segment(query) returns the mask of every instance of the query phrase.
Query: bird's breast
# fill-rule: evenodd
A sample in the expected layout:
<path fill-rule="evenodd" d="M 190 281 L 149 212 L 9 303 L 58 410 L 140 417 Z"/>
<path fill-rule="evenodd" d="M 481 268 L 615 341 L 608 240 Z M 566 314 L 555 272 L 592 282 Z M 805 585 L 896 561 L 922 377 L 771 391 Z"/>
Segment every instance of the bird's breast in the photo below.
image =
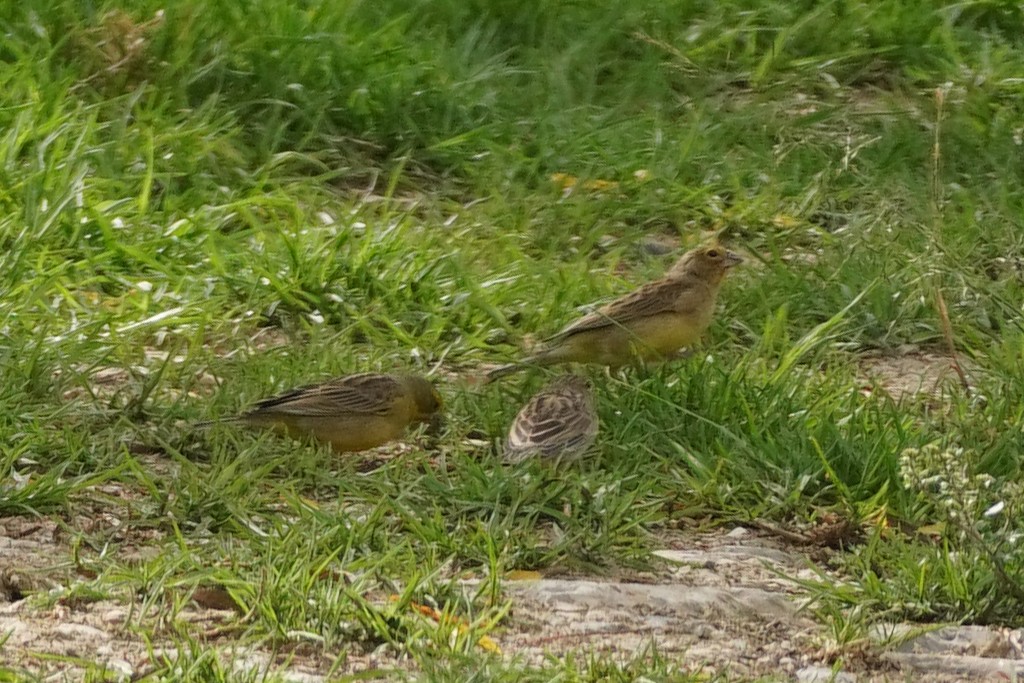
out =
<path fill-rule="evenodd" d="M 699 340 L 711 317 L 703 315 L 699 312 L 687 313 L 678 313 L 672 312 L 649 317 L 637 322 L 630 327 L 635 341 L 633 345 L 637 354 L 646 359 L 653 359 L 674 354 L 682 348 L 695 344 Z"/>

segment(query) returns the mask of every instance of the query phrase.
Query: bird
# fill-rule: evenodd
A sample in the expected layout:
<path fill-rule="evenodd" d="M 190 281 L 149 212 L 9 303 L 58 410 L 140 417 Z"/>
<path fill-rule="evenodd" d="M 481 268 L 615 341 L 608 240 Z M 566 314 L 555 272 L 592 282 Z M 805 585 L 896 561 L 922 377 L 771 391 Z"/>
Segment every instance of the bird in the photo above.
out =
<path fill-rule="evenodd" d="M 595 409 L 591 383 L 584 377 L 570 374 L 559 377 L 530 398 L 513 420 L 504 449 L 504 462 L 511 464 L 519 463 L 536 454 L 545 458 L 572 459 L 581 455 L 591 447 L 598 432 L 599 420 Z"/>
<path fill-rule="evenodd" d="M 741 256 L 717 243 L 698 247 L 687 252 L 660 279 L 650 282 L 580 318 L 545 341 L 545 347 L 522 361 L 500 366 L 487 373 L 487 382 L 532 366 L 543 366 L 571 362 L 607 365 L 614 369 L 630 363 L 664 360 L 674 355 L 682 348 L 696 343 L 712 320 L 720 287 L 728 270 L 744 261 Z"/>
<path fill-rule="evenodd" d="M 362 451 L 401 438 L 410 424 L 433 421 L 438 418 L 443 405 L 442 398 L 431 382 L 420 376 L 408 374 L 385 374 L 368 372 L 339 377 L 324 382 L 302 386 L 258 402 L 250 409 L 236 416 L 199 423 L 199 428 L 214 423 L 238 423 L 260 427 L 271 427 L 297 438 L 309 435 L 320 441 L 328 442 L 336 453 Z"/>

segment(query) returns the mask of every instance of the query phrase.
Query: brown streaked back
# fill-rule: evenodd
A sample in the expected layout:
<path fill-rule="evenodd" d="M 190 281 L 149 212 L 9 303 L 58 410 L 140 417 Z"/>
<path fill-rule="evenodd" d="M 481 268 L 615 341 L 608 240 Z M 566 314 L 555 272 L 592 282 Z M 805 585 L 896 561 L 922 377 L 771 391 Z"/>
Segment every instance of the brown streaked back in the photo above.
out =
<path fill-rule="evenodd" d="M 519 462 L 533 455 L 548 457 L 579 455 L 590 447 L 596 436 L 599 426 L 590 382 L 585 378 L 574 375 L 566 375 L 555 380 L 531 398 L 518 413 L 510 428 L 504 454 L 505 461 L 512 463 Z"/>

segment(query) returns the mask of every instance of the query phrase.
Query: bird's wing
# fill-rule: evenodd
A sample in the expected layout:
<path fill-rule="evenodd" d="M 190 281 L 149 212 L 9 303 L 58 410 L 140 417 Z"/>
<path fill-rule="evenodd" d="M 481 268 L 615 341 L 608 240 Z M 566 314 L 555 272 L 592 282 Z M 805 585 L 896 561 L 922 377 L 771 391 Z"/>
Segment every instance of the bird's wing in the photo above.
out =
<path fill-rule="evenodd" d="M 586 396 L 573 392 L 544 392 L 534 397 L 517 416 L 510 431 L 507 446 L 508 452 L 538 451 L 544 454 L 553 454 L 563 450 L 571 450 L 585 444 L 596 432 L 596 416 Z"/>
<path fill-rule="evenodd" d="M 273 414 L 319 417 L 362 414 L 367 415 L 388 413 L 401 393 L 402 385 L 393 377 L 371 373 L 366 373 L 334 379 L 323 383 L 304 386 L 258 402 L 246 415 Z"/>
<path fill-rule="evenodd" d="M 579 333 L 611 326 L 625 325 L 630 322 L 676 309 L 677 302 L 690 290 L 694 290 L 703 285 L 699 281 L 687 278 L 683 279 L 672 278 L 654 281 L 607 304 L 574 322 L 546 341 L 554 342 Z"/>

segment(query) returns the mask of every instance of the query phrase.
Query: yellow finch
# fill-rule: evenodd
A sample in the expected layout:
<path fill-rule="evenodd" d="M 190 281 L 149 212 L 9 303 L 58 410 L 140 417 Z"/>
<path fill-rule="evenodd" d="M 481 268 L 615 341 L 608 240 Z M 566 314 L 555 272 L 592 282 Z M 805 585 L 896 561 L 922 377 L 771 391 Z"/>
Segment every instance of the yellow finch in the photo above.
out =
<path fill-rule="evenodd" d="M 504 451 L 504 460 L 509 463 L 517 463 L 535 455 L 551 458 L 572 458 L 585 452 L 592 444 L 598 431 L 598 418 L 594 405 L 591 384 L 587 379 L 574 375 L 567 375 L 557 379 L 533 396 L 519 412 L 512 423 Z"/>
<path fill-rule="evenodd" d="M 307 435 L 328 443 L 339 453 L 369 449 L 402 437 L 411 423 L 432 421 L 442 407 L 441 397 L 429 381 L 419 376 L 361 373 L 333 379 L 322 383 L 304 386 L 258 402 L 251 409 L 240 415 L 215 422 L 238 422 L 252 426 L 271 427 L 297 438 Z"/>
<path fill-rule="evenodd" d="M 682 256 L 663 277 L 609 303 L 574 322 L 546 341 L 546 347 L 521 362 L 502 366 L 488 372 L 487 379 L 492 380 L 532 365 L 549 365 L 568 362 L 591 363 L 618 367 L 632 362 L 665 360 L 684 347 L 696 343 L 712 319 L 720 286 L 728 270 L 742 262 L 742 257 L 718 244 L 693 249 Z"/>

